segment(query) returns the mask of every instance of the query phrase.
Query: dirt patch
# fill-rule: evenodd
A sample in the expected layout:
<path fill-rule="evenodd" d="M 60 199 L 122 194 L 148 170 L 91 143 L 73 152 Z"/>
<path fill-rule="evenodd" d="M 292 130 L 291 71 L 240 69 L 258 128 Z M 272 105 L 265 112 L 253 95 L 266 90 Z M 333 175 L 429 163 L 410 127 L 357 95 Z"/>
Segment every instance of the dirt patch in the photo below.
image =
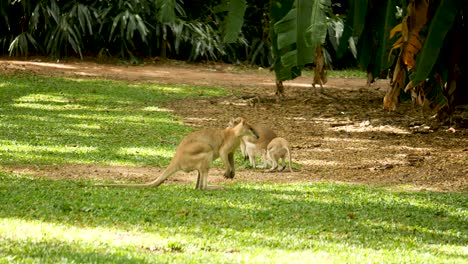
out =
<path fill-rule="evenodd" d="M 107 65 L 90 62 L 77 62 L 57 63 L 53 62 L 0 60 L 0 70 L 8 72 L 24 72 L 42 75 L 116 79 L 132 81 L 145 81 L 166 84 L 179 84 L 223 87 L 233 92 L 229 96 L 206 99 L 195 98 L 188 100 L 171 102 L 164 106 L 171 109 L 189 125 L 197 127 L 224 127 L 231 117 L 243 116 L 254 122 L 267 124 L 291 142 L 295 172 L 267 173 L 262 170 L 239 168 L 235 180 L 263 182 L 274 182 L 335 181 L 381 185 L 399 189 L 450 191 L 467 192 L 468 158 L 468 130 L 465 125 L 468 118 L 468 113 L 460 110 L 455 117 L 458 123 L 451 126 L 435 127 L 409 104 L 402 104 L 396 112 L 390 113 L 382 109 L 382 99 L 387 88 L 387 80 L 381 80 L 369 88 L 365 87 L 365 79 L 330 78 L 322 93 L 314 91 L 311 87 L 312 77 L 303 77 L 285 83 L 286 96 L 280 99 L 274 95 L 274 74 L 265 70 L 255 70 L 219 64 L 201 65 L 153 63 L 142 66 Z M 4 166 L 0 169 L 20 173 L 63 179 L 101 179 L 146 181 L 161 173 L 162 168 L 144 167 L 127 167 L 84 165 L 36 166 L 21 164 L 13 166 Z M 193 184 L 196 177 L 192 174 L 179 173 L 169 180 Z M 210 171 L 210 182 L 220 183 L 231 182 L 221 177 L 221 169 L 216 168 Z"/>

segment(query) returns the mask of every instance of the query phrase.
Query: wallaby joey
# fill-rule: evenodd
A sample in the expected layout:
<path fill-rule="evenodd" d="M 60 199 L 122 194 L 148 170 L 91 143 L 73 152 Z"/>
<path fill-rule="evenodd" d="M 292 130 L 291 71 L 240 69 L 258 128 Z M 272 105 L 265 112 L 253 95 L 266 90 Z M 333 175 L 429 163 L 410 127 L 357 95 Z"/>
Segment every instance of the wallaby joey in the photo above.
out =
<path fill-rule="evenodd" d="M 244 136 L 249 136 L 258 137 L 257 133 L 251 125 L 243 118 L 238 118 L 239 122 L 235 126 L 222 129 L 214 129 L 210 128 L 190 133 L 181 141 L 176 150 L 174 157 L 168 166 L 158 178 L 148 183 L 142 184 L 101 184 L 97 186 L 122 187 L 153 187 L 161 185 L 168 177 L 179 171 L 189 172 L 193 171 L 197 171 L 198 175 L 195 189 L 203 190 L 210 189 L 216 189 L 216 186 L 208 186 L 207 181 L 208 172 L 212 161 L 220 157 L 226 169 L 224 177 L 229 178 L 233 178 L 235 174 L 234 159 L 234 153 L 240 144 L 240 138 Z"/>
<path fill-rule="evenodd" d="M 257 133 L 258 137 L 256 138 L 252 136 L 245 136 L 241 138 L 240 144 L 240 148 L 241 152 L 245 159 L 249 158 L 250 164 L 253 168 L 256 168 L 256 157 L 261 155 L 263 163 L 263 167 L 267 167 L 265 154 L 266 152 L 267 146 L 273 138 L 277 137 L 276 133 L 270 128 L 264 125 L 256 124 L 257 125 L 252 125 L 254 129 Z M 240 120 L 234 119 L 230 122 L 229 126 L 232 127 L 237 124 Z"/>
<path fill-rule="evenodd" d="M 279 172 L 285 169 L 285 163 L 286 155 L 288 156 L 289 164 L 289 171 L 293 173 L 293 171 L 291 167 L 291 157 L 289 145 L 288 141 L 285 139 L 280 137 L 276 137 L 269 143 L 267 147 L 267 151 L 266 155 L 268 160 L 272 163 L 272 168 L 268 171 L 274 171 L 276 168 Z M 278 166 L 278 163 L 281 158 L 282 160 L 282 166 L 281 170 Z"/>

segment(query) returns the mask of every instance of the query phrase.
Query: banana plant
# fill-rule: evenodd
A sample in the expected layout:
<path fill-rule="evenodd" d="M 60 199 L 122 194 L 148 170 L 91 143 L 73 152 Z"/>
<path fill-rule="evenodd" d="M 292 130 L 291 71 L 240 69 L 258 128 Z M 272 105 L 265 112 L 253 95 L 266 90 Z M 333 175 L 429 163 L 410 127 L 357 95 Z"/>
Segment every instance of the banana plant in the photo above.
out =
<path fill-rule="evenodd" d="M 369 85 L 374 81 L 376 77 L 387 76 L 388 71 L 392 66 L 395 59 L 391 52 L 392 43 L 389 38 L 390 31 L 394 26 L 398 24 L 398 12 L 397 8 L 400 3 L 398 0 L 350 0 L 350 8 L 348 12 L 344 27 L 344 31 L 337 52 L 338 56 L 342 56 L 348 48 L 350 44 L 354 44 L 357 39 L 356 56 L 358 65 L 368 73 L 368 77 L 367 84 Z"/>
<path fill-rule="evenodd" d="M 464 41 L 461 35 L 464 29 L 463 14 L 466 14 L 468 4 L 462 0 L 410 0 L 406 1 L 388 0 L 351 0 L 342 40 L 340 42 L 339 53 L 347 48 L 347 39 L 354 38 L 358 40 L 357 57 L 360 66 L 368 71 L 368 83 L 372 82 L 373 78 L 391 76 L 390 88 L 384 98 L 383 107 L 391 111 L 396 110 L 399 102 L 400 91 L 410 91 L 414 103 L 422 105 L 424 109 L 443 117 L 452 112 L 457 101 L 456 95 L 460 93 L 463 76 L 459 73 L 463 72 L 462 49 Z M 395 15 L 400 10 L 401 15 Z"/>
<path fill-rule="evenodd" d="M 220 5 L 215 8 L 217 13 L 222 12 L 227 12 L 226 18 L 223 22 L 222 25 L 223 43 L 233 43 L 237 41 L 239 37 L 240 32 L 244 22 L 244 16 L 247 6 L 246 0 L 223 0 Z"/>
<path fill-rule="evenodd" d="M 273 53 L 275 56 L 275 61 L 273 67 L 276 75 L 277 85 L 277 94 L 283 94 L 282 81 L 291 80 L 301 75 L 302 70 L 306 64 L 313 63 L 317 45 L 323 45 L 327 32 L 327 25 L 325 9 L 330 7 L 331 3 L 330 0 L 304 0 L 286 1 L 272 0 L 271 7 L 271 33 Z"/>
<path fill-rule="evenodd" d="M 439 1 L 421 0 L 411 0 L 407 7 L 408 12 L 401 23 L 392 30 L 392 35 L 399 33 L 400 37 L 395 43 L 392 49 L 399 49 L 400 51 L 392 79 L 391 86 L 384 99 L 384 107 L 389 110 L 396 110 L 400 90 L 410 91 L 413 103 L 423 106 L 423 112 L 435 113 L 440 121 L 447 121 L 454 110 L 455 106 L 464 100 L 457 100 L 457 97 L 466 97 L 468 93 L 464 89 L 462 83 L 466 81 L 462 73 L 466 70 L 463 59 L 463 48 L 466 41 L 462 35 L 464 30 L 463 15 L 467 8 L 467 3 L 461 0 L 443 0 Z"/>

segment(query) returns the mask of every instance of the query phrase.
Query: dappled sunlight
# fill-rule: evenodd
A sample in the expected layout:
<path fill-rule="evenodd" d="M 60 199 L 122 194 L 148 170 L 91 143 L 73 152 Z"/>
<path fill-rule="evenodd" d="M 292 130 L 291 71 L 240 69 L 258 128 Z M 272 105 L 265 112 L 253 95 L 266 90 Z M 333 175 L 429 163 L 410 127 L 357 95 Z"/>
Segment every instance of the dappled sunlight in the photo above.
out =
<path fill-rule="evenodd" d="M 360 143 L 364 144 L 375 143 L 375 141 L 369 139 L 357 138 L 348 138 L 330 137 L 325 137 L 322 139 L 321 140 L 325 142 L 340 143 Z"/>
<path fill-rule="evenodd" d="M 46 102 L 65 103 L 69 103 L 69 99 L 65 97 L 60 95 L 46 94 L 29 94 L 24 96 L 20 97 L 15 100 L 17 102 L 23 103 L 40 102 Z"/>
<path fill-rule="evenodd" d="M 61 145 L 51 146 L 53 145 L 45 146 L 25 144 L 20 144 L 19 142 L 4 140 L 0 140 L 0 151 L 11 152 L 21 152 L 25 153 L 32 152 L 45 152 L 68 153 L 89 153 L 98 151 L 97 147 L 81 146 L 67 146 Z"/>
<path fill-rule="evenodd" d="M 151 106 L 147 106 L 142 109 L 142 111 L 153 112 L 167 112 L 169 113 L 174 112 L 172 109 L 164 108 L 165 107 Z"/>
<path fill-rule="evenodd" d="M 287 87 L 293 87 L 308 88 L 313 89 L 312 84 L 310 83 L 299 83 L 298 81 L 292 82 L 285 81 L 284 83 L 283 81 L 283 85 Z M 257 83 L 264 86 L 276 86 L 276 83 L 272 82 L 260 82 L 262 83 Z M 327 85 L 323 85 L 324 88 L 330 87 Z M 317 84 L 318 88 L 320 88 L 319 85 L 318 86 Z"/>
<path fill-rule="evenodd" d="M 108 228 L 100 227 L 94 227 L 77 226 L 61 223 L 44 222 L 39 220 L 27 220 L 19 218 L 0 218 L 0 232 L 2 227 L 6 230 L 1 233 L 2 239 L 9 239 L 17 241 L 29 242 L 48 241 L 74 244 L 78 243 L 94 247 L 100 247 L 103 245 L 110 247 L 136 246 L 135 247 L 151 246 L 165 247 L 169 239 L 161 236 L 154 232 L 146 233 L 136 230 L 131 231 L 125 230 L 120 230 L 115 227 Z"/>
<path fill-rule="evenodd" d="M 59 114 L 56 116 L 60 117 L 67 118 L 84 121 L 88 121 L 105 122 L 97 124 L 102 127 L 102 126 L 110 124 L 120 124 L 129 123 L 133 126 L 140 127 L 146 127 L 152 124 L 166 124 L 170 125 L 174 124 L 174 121 L 170 120 L 166 117 L 157 117 L 149 116 L 142 114 L 133 114 L 133 116 L 130 112 L 124 113 L 122 111 L 120 116 L 119 113 L 120 111 L 116 110 L 116 115 L 103 114 L 97 113 L 90 113 L 76 114 L 72 113 L 68 114 Z M 88 123 L 84 125 L 89 125 Z"/>
<path fill-rule="evenodd" d="M 116 154 L 125 155 L 136 155 L 141 156 L 152 157 L 157 156 L 167 158 L 169 159 L 173 157 L 175 151 L 171 148 L 165 148 L 157 147 L 159 148 L 145 147 L 122 147 L 116 151 Z"/>
<path fill-rule="evenodd" d="M 369 124 L 364 124 L 366 125 L 348 125 L 330 128 L 331 130 L 336 131 L 340 131 L 356 133 L 371 132 L 382 132 L 386 133 L 403 134 L 410 134 L 411 132 L 405 129 L 400 128 L 395 126 L 387 125 L 374 126 Z"/>
<path fill-rule="evenodd" d="M 0 233 L 0 246 L 15 245 L 17 255 L 28 256 L 32 252 L 36 254 L 46 247 L 49 256 L 60 257 L 64 255 L 63 251 L 72 252 L 79 258 L 88 257 L 87 260 L 99 260 L 100 254 L 132 255 L 129 259 L 135 259 L 136 253 L 148 262 L 164 262 L 164 258 L 180 257 L 182 263 L 196 255 L 210 256 L 231 254 L 230 262 L 239 262 L 254 255 L 267 255 L 276 260 L 281 259 L 285 264 L 290 259 L 310 258 L 321 258 L 325 252 L 333 252 L 333 260 L 365 260 L 388 257 L 404 250 L 405 261 L 411 259 L 426 260 L 457 259 L 464 250 L 462 228 L 458 227 L 467 211 L 453 214 L 457 209 L 448 195 L 441 196 L 430 193 L 396 193 L 365 186 L 326 183 L 266 184 L 255 184 L 244 182 L 229 184 L 229 190 L 208 192 L 201 192 L 179 184 L 161 186 L 157 189 L 93 188 L 89 180 L 44 180 L 34 177 L 0 173 L 4 183 L 18 191 L 6 193 L 5 199 L 10 203 L 1 204 Z M 429 251 L 428 247 L 437 241 L 446 241 L 444 251 Z M 463 196 L 457 195 L 452 198 L 463 200 Z M 78 183 L 80 187 L 69 190 Z M 36 199 L 21 199 L 31 196 Z M 438 212 L 444 216 L 440 219 Z M 452 254 L 444 255 L 451 250 Z"/>
<path fill-rule="evenodd" d="M 75 70 L 77 68 L 69 64 L 57 63 L 40 62 L 28 61 L 24 61 L 8 60 L 4 61 L 6 62 L 13 65 L 21 66 L 28 65 L 32 65 L 50 68 L 65 69 Z"/>
<path fill-rule="evenodd" d="M 312 166 L 329 167 L 334 167 L 341 166 L 342 164 L 342 162 L 334 161 L 318 160 L 314 159 L 302 159 L 299 161 L 297 161 L 297 163 L 303 165 L 308 166 Z"/>
<path fill-rule="evenodd" d="M 382 146 L 383 148 L 388 149 L 403 151 L 407 151 L 425 153 L 429 153 L 432 151 L 434 151 L 434 148 L 424 147 L 416 147 L 404 145 L 389 145 L 385 146 Z"/>
<path fill-rule="evenodd" d="M 70 94 L 66 96 L 49 94 L 30 94 L 13 100 L 17 103 L 12 104 L 13 107 L 56 111 L 87 110 L 98 112 L 105 112 L 126 111 L 128 107 L 132 102 L 128 100 L 113 100 L 111 105 L 107 105 L 110 100 L 107 96 L 93 95 L 87 99 L 85 95 L 81 95 L 77 100 L 77 96 Z M 102 105 L 96 105 L 99 101 Z"/>
<path fill-rule="evenodd" d="M 414 233 L 420 233 L 429 236 L 440 236 L 447 237 L 448 240 L 451 237 L 455 238 L 461 236 L 458 230 L 448 229 L 439 229 L 436 227 L 430 227 L 416 223 L 407 223 L 391 221 L 375 221 L 367 220 L 360 223 L 367 228 L 375 230 L 386 230 L 390 232 L 400 233 L 400 241 L 406 241 L 411 242 L 414 238 Z M 456 247 L 452 250 L 463 250 L 464 246 L 462 245 L 450 245 Z M 430 208 L 436 210 L 438 208 Z"/>
<path fill-rule="evenodd" d="M 102 128 L 101 124 L 88 124 L 80 123 L 82 124 L 77 124 L 71 125 L 69 126 L 74 127 L 79 129 L 92 130 L 98 130 L 102 129 Z M 82 134 L 85 135 L 89 135 L 87 134 Z"/>
<path fill-rule="evenodd" d="M 69 103 L 61 105 L 57 105 L 38 103 L 15 103 L 17 104 L 12 104 L 13 107 L 21 108 L 25 108 L 43 110 L 63 111 L 74 110 L 86 110 L 90 109 L 90 108 L 77 104 L 71 104 Z"/>

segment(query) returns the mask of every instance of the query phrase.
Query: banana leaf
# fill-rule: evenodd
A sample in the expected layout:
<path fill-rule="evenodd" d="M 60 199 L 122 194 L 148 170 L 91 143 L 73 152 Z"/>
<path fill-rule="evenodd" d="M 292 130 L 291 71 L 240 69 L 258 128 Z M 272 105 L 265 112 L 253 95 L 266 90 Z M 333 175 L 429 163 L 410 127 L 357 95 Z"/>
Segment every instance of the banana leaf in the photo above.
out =
<path fill-rule="evenodd" d="M 223 2 L 217 7 L 217 11 L 227 11 L 228 13 L 222 27 L 223 31 L 223 43 L 233 43 L 237 41 L 239 37 L 244 20 L 244 16 L 247 6 L 246 0 L 223 0 Z"/>
<path fill-rule="evenodd" d="M 452 27 L 456 17 L 461 13 L 463 0 L 441 0 L 440 4 L 435 14 L 430 23 L 428 34 L 421 51 L 416 60 L 415 73 L 409 77 L 411 77 L 413 86 L 416 86 L 426 79 L 430 74 L 436 62 L 445 39 L 445 37 Z"/>
<path fill-rule="evenodd" d="M 161 22 L 162 23 L 174 23 L 177 17 L 176 14 L 176 7 L 177 5 L 176 0 L 158 0 L 156 2 L 157 16 L 157 20 Z"/>
<path fill-rule="evenodd" d="M 361 67 L 368 70 L 375 77 L 380 75 L 384 71 L 390 68 L 394 59 L 391 55 L 389 61 L 389 53 L 391 48 L 392 42 L 389 37 L 391 29 L 398 24 L 396 16 L 396 0 L 382 0 L 379 5 L 371 5 L 368 9 L 368 14 L 365 27 L 361 34 L 358 44 L 358 62 Z"/>
<path fill-rule="evenodd" d="M 338 47 L 337 54 L 338 57 L 342 57 L 348 49 L 349 43 L 348 45 L 350 37 L 355 37 L 359 38 L 364 29 L 366 21 L 367 12 L 368 4 L 368 0 L 351 0 L 349 4 L 350 8 L 344 26 L 344 30 Z"/>
<path fill-rule="evenodd" d="M 276 75 L 278 81 L 290 80 L 300 76 L 302 68 L 307 64 L 313 63 L 315 46 L 324 42 L 327 29 L 323 7 L 330 4 L 329 0 L 325 1 L 317 0 L 296 0 L 293 5 L 284 4 L 284 1 L 273 1 L 272 6 L 272 14 L 285 14 L 282 18 L 278 20 L 279 16 L 271 19 L 278 22 L 273 23 L 273 31 L 272 35 L 273 43 L 273 48 L 276 59 L 274 67 Z M 273 10 L 277 8 L 282 10 Z"/>

